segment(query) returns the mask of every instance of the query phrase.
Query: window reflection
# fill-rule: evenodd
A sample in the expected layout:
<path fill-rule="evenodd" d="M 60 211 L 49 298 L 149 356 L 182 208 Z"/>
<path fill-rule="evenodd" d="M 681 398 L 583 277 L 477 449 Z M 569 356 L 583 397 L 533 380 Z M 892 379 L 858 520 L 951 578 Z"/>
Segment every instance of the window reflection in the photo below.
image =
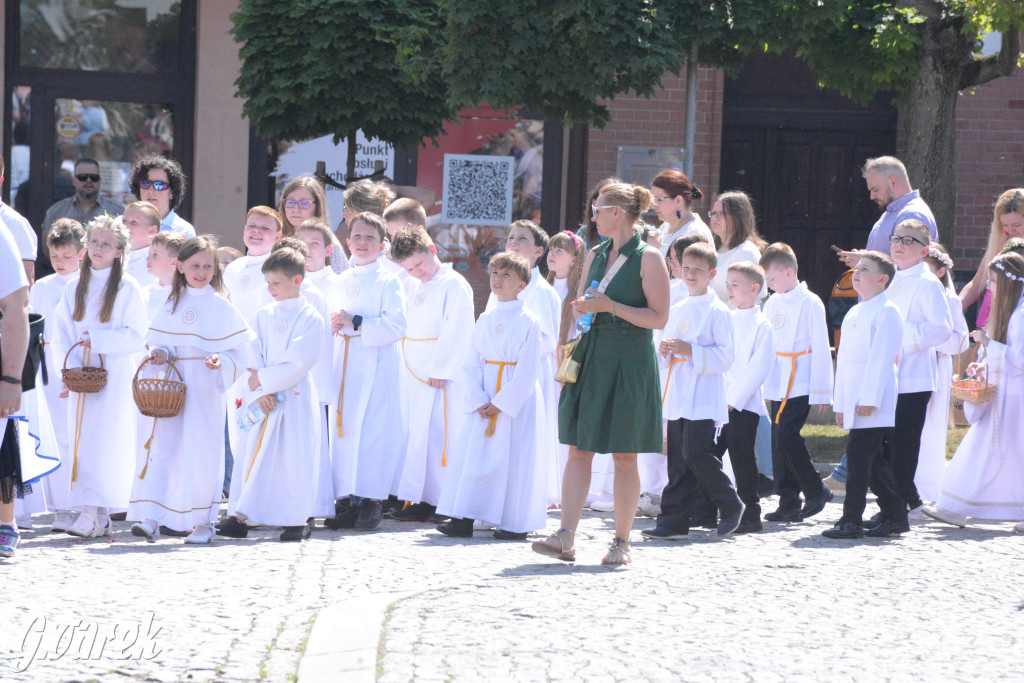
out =
<path fill-rule="evenodd" d="M 20 67 L 137 73 L 177 73 L 179 68 L 180 4 L 179 0 L 21 0 Z"/>

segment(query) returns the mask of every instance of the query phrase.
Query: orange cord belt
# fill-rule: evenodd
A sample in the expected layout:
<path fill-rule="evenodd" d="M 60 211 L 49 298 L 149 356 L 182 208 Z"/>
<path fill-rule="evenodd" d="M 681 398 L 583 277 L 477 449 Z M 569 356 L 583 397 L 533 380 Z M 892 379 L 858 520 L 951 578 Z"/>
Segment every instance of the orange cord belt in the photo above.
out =
<path fill-rule="evenodd" d="M 514 366 L 518 363 L 512 362 L 507 362 L 486 360 L 485 363 L 499 366 L 495 393 L 500 392 L 502 385 L 503 371 L 506 366 Z M 485 431 L 484 436 L 488 437 L 493 436 L 495 429 L 497 417 L 497 413 L 490 417 L 487 428 Z"/>
<path fill-rule="evenodd" d="M 438 338 L 428 338 L 420 339 L 403 336 L 402 343 L 402 353 L 405 366 L 414 379 L 429 386 L 429 382 L 418 377 L 413 371 L 405 358 L 405 351 L 404 347 L 406 341 L 415 342 L 438 341 Z M 443 407 L 443 413 L 445 425 L 445 430 L 444 443 L 442 451 L 442 467 L 446 467 L 446 452 L 448 437 L 448 427 L 447 406 L 446 387 L 442 385 Z"/>
<path fill-rule="evenodd" d="M 797 365 L 797 358 L 811 353 L 811 349 L 799 352 L 776 352 L 776 356 L 790 358 L 791 362 L 791 370 L 787 390 L 775 419 L 775 424 L 778 424 L 786 405 L 795 381 L 795 376 Z"/>
<path fill-rule="evenodd" d="M 355 335 L 339 335 L 344 338 L 345 344 L 343 359 L 343 369 L 336 410 L 337 420 L 337 425 L 338 439 L 343 437 L 342 419 L 343 417 L 343 397 L 347 372 L 347 365 L 350 339 L 361 336 L 357 334 Z"/>
<path fill-rule="evenodd" d="M 681 357 L 679 358 L 674 358 L 671 360 L 668 372 L 661 402 L 663 406 L 667 396 L 667 393 L 671 379 L 673 369 L 676 363 L 684 362 L 688 359 L 685 357 Z"/>

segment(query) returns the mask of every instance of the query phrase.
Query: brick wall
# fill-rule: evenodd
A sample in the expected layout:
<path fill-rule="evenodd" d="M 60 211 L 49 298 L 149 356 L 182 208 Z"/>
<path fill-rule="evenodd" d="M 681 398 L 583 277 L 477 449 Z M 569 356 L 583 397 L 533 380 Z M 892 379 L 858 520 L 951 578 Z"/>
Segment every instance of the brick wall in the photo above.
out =
<path fill-rule="evenodd" d="M 663 87 L 650 100 L 631 94 L 621 95 L 608 103 L 612 119 L 604 130 L 592 128 L 589 135 L 587 181 L 587 192 L 601 179 L 614 175 L 616 167 L 616 150 L 619 145 L 684 148 L 686 134 L 686 75 L 684 71 L 677 76 L 666 75 L 663 79 Z M 698 73 L 694 169 L 693 180 L 706 194 L 706 199 L 697 206 L 706 219 L 711 194 L 718 189 L 720 163 L 722 103 L 724 76 L 716 69 L 700 67 Z"/>
<path fill-rule="evenodd" d="M 1001 192 L 1012 187 L 1024 187 L 1024 69 L 1018 69 L 1014 75 L 998 79 L 975 89 L 972 94 L 963 93 L 957 107 L 957 163 L 958 185 L 954 257 L 958 268 L 976 268 L 987 241 L 992 221 L 994 201 Z"/>

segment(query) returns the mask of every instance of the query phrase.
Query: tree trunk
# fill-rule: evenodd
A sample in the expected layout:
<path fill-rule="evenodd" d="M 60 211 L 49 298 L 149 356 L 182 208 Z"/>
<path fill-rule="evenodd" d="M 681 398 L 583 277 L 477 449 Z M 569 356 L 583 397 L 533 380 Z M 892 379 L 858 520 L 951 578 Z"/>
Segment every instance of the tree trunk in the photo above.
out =
<path fill-rule="evenodd" d="M 352 131 L 347 138 L 347 169 L 345 177 L 345 182 L 346 186 L 355 178 L 356 156 L 357 149 L 356 132 Z"/>
<path fill-rule="evenodd" d="M 973 58 L 973 43 L 962 34 L 957 25 L 937 19 L 929 19 L 921 25 L 921 41 L 918 51 L 918 72 L 915 80 L 903 94 L 904 104 L 900 111 L 903 143 L 901 159 L 907 166 L 912 187 L 917 188 L 934 213 L 940 240 L 952 253 L 955 230 L 957 186 L 956 161 L 956 107 L 962 74 Z"/>

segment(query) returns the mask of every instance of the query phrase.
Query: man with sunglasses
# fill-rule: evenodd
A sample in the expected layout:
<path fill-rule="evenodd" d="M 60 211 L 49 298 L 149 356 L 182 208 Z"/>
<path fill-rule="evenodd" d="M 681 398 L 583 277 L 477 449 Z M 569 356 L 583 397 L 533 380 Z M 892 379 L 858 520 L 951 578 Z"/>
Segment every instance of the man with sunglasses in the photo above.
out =
<path fill-rule="evenodd" d="M 86 226 L 93 218 L 106 213 L 116 216 L 124 212 L 124 208 L 121 204 L 100 195 L 101 179 L 99 163 L 91 158 L 83 158 L 76 161 L 73 168 L 72 183 L 76 191 L 73 196 L 60 200 L 50 206 L 46 213 L 42 224 L 41 235 L 45 236 L 52 224 L 62 218 L 71 218 Z"/>
<path fill-rule="evenodd" d="M 186 181 L 184 172 L 179 163 L 171 159 L 157 155 L 148 155 L 139 159 L 132 168 L 130 179 L 130 190 L 139 200 L 149 202 L 156 207 L 162 218 L 160 231 L 171 231 L 183 234 L 188 238 L 197 236 L 194 227 L 187 221 L 179 216 L 175 210 L 180 205 L 185 193 Z"/>

